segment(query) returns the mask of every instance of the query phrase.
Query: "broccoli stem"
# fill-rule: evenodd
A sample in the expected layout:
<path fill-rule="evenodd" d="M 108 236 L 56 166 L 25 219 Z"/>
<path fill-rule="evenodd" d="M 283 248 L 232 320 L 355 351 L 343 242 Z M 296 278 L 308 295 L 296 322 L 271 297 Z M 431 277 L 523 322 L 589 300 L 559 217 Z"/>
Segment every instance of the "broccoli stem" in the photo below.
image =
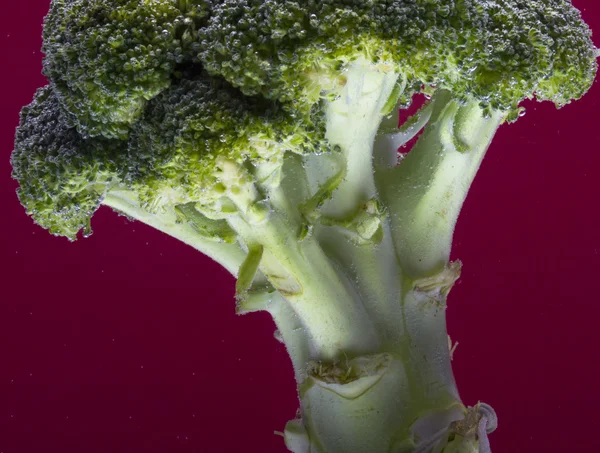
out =
<path fill-rule="evenodd" d="M 272 315 L 294 365 L 301 404 L 301 419 L 292 420 L 286 428 L 285 437 L 288 448 L 297 453 L 364 453 L 399 451 L 430 453 L 417 448 L 438 447 L 457 437 L 456 430 L 448 427 L 467 419 L 468 410 L 460 402 L 450 367 L 450 358 L 445 327 L 445 298 L 455 277 L 447 269 L 434 278 L 414 280 L 404 275 L 396 263 L 383 279 L 378 279 L 378 271 L 359 266 L 357 271 L 389 286 L 374 289 L 374 294 L 369 298 L 346 266 L 324 253 L 317 237 L 299 242 L 295 236 L 297 225 L 284 213 L 274 210 L 262 223 L 252 224 L 238 216 L 227 219 L 245 243 L 260 244 L 265 249 L 261 257 L 259 280 L 266 276 L 279 291 L 271 295 L 265 309 Z M 240 267 L 245 257 L 239 248 L 201 238 L 192 227 L 175 221 L 175 214 L 150 214 L 140 208 L 134 195 L 129 192 L 114 190 L 106 197 L 104 204 L 135 218 L 202 250 L 205 254 L 217 253 L 210 246 L 235 250 L 223 265 Z M 396 260 L 394 253 L 381 253 L 381 244 L 364 246 L 348 243 L 363 253 L 367 267 L 379 258 L 378 269 L 382 269 Z M 390 251 L 391 237 L 388 224 L 383 242 Z M 456 453 L 469 451 L 456 447 Z"/>
<path fill-rule="evenodd" d="M 336 270 L 348 281 L 352 283 L 353 289 L 361 300 L 369 317 L 376 326 L 383 348 L 390 344 L 395 344 L 399 341 L 402 330 L 402 314 L 399 310 L 399 303 L 402 299 L 403 279 L 392 241 L 388 221 L 383 221 L 383 238 L 378 244 L 358 246 L 341 234 L 334 228 L 319 226 L 315 228 L 314 237 L 319 243 L 325 253 L 331 261 L 337 264 Z"/>
<path fill-rule="evenodd" d="M 272 297 L 266 311 L 272 316 L 277 328 L 276 335 L 284 344 L 292 362 L 296 381 L 300 382 L 306 379 L 306 365 L 311 359 L 311 350 L 310 339 L 306 333 L 306 329 L 291 303 L 283 297 L 280 293 L 276 292 Z"/>
<path fill-rule="evenodd" d="M 389 210 L 395 246 L 403 271 L 414 278 L 429 276 L 438 272 L 448 264 L 454 228 L 462 205 L 487 149 L 496 131 L 504 119 L 504 113 L 496 111 L 487 116 L 474 100 L 461 105 L 450 92 L 439 90 L 433 101 L 431 117 L 422 135 L 413 148 L 397 167 L 378 171 L 377 180 L 380 193 Z"/>
<path fill-rule="evenodd" d="M 312 237 L 299 243 L 281 239 L 281 232 L 295 229 L 283 223 L 273 214 L 262 228 L 253 227 L 254 236 L 275 258 L 276 265 L 283 265 L 301 284 L 304 296 L 283 293 L 283 307 L 297 315 L 303 328 L 282 322 L 282 337 L 292 339 L 294 347 L 287 347 L 295 366 L 301 405 L 301 416 L 287 424 L 285 435 L 287 447 L 295 453 L 440 452 L 445 448 L 456 453 L 471 452 L 486 440 L 483 419 L 477 408 L 466 408 L 460 400 L 451 368 L 445 313 L 447 295 L 460 272 L 460 263 L 449 263 L 449 253 L 456 217 L 492 137 L 503 120 L 501 111 L 486 117 L 476 103 L 459 104 L 449 92 L 439 92 L 418 128 L 428 124 L 422 137 L 407 158 L 397 168 L 379 169 L 379 191 L 390 216 L 382 219 L 383 237 L 379 243 L 358 245 L 339 232 L 339 225 L 316 224 Z M 337 187 L 329 203 L 335 205 L 348 196 L 348 192 Z M 343 154 L 348 160 L 354 145 L 349 139 Z M 359 143 L 356 149 L 364 153 L 373 143 Z M 269 264 L 263 264 L 263 272 L 269 279 Z M 353 198 L 354 202 L 369 193 L 364 191 Z M 344 130 L 340 116 L 336 131 Z M 282 219 L 297 218 L 280 213 Z M 298 248 L 290 257 L 290 250 L 296 244 Z"/>
<path fill-rule="evenodd" d="M 457 276 L 457 266 L 452 266 L 433 278 L 414 280 L 404 276 L 403 289 L 393 311 L 390 306 L 391 320 L 377 314 L 377 300 L 364 301 L 370 319 L 381 339 L 379 346 L 373 347 L 368 340 L 362 353 L 342 350 L 333 360 L 316 355 L 314 350 L 309 351 L 308 361 L 297 375 L 302 417 L 289 422 L 284 435 L 289 449 L 296 453 L 376 453 L 393 451 L 429 453 L 434 447 L 444 445 L 458 434 L 452 423 L 464 423 L 468 410 L 460 401 L 450 365 L 450 354 L 445 324 L 445 302 L 450 287 Z M 476 418 L 470 422 L 463 444 L 455 452 L 470 452 L 466 446 L 476 446 L 477 440 L 471 434 L 480 420 Z M 307 351 L 288 349 L 294 363 L 303 363 L 294 356 Z M 300 336 L 312 327 L 309 320 L 306 329 L 296 329 L 293 333 Z M 362 338 L 362 329 L 358 325 L 353 333 L 357 339 Z M 389 326 L 396 323 L 396 331 L 390 336 Z M 290 308 L 295 310 L 295 304 L 291 301 Z M 304 343 L 295 338 L 295 344 Z M 312 339 L 306 336 L 306 341 L 310 343 Z M 322 305 L 314 308 L 319 312 Z"/>
<path fill-rule="evenodd" d="M 232 275 L 236 276 L 241 264 L 245 258 L 245 254 L 237 244 L 231 244 L 204 237 L 195 229 L 187 223 L 178 222 L 176 212 L 172 209 L 157 213 L 150 213 L 141 207 L 136 194 L 127 190 L 111 190 L 101 203 L 129 217 L 137 220 L 171 236 L 193 247 L 197 250 L 206 255 L 227 269 Z"/>
<path fill-rule="evenodd" d="M 345 350 L 356 355 L 379 347 L 377 335 L 360 299 L 349 284 L 336 271 L 333 264 L 323 252 L 316 240 L 310 239 L 300 242 L 297 237 L 298 225 L 290 224 L 290 216 L 273 210 L 266 221 L 258 224 L 250 224 L 238 216 L 229 219 L 230 224 L 246 244 L 260 244 L 264 249 L 260 269 L 269 281 L 290 304 L 302 323 L 311 347 L 311 356 L 331 360 L 340 356 Z M 360 336 L 356 335 L 356 331 L 361 332 Z"/>
<path fill-rule="evenodd" d="M 398 163 L 398 152 L 399 148 L 404 146 L 419 133 L 428 122 L 431 116 L 432 107 L 432 103 L 427 103 L 414 115 L 406 120 L 400 129 L 398 128 L 399 118 L 399 112 L 402 107 L 398 105 L 396 113 L 384 119 L 377 135 L 374 146 L 374 165 L 376 169 L 389 168 L 396 166 Z"/>
<path fill-rule="evenodd" d="M 337 356 L 332 359 L 319 353 L 313 346 L 313 335 L 325 325 L 314 323 L 333 301 L 323 299 L 311 307 L 317 316 L 307 319 L 299 311 L 297 301 L 282 298 L 290 304 L 277 305 L 298 314 L 297 319 L 302 319 L 302 328 L 294 322 L 295 317 L 288 313 L 282 331 L 284 339 L 291 338 L 292 344 L 288 351 L 295 366 L 301 406 L 300 417 L 288 423 L 285 433 L 286 444 L 293 453 L 374 453 L 393 452 L 420 453 L 441 452 L 445 446 L 455 453 L 472 453 L 483 440 L 481 431 L 482 417 L 475 409 L 465 407 L 459 397 L 451 367 L 451 356 L 446 327 L 446 298 L 460 271 L 460 264 L 454 263 L 428 278 L 413 279 L 400 271 L 395 277 L 402 282 L 394 282 L 394 278 L 385 279 L 391 286 L 378 291 L 374 297 L 365 298 L 356 285 L 354 296 L 362 301 L 368 319 L 380 340 L 374 343 L 369 335 L 365 335 L 360 325 L 355 326 L 350 344 L 355 349 L 345 348 L 341 336 Z M 397 297 L 394 305 L 385 289 Z M 356 341 L 362 341 L 363 347 L 357 348 Z M 337 269 L 342 274 L 348 269 Z M 384 301 L 377 300 L 380 294 Z"/>
<path fill-rule="evenodd" d="M 331 217 L 342 218 L 352 213 L 362 204 L 377 195 L 373 173 L 373 143 L 382 119 L 386 113 L 386 106 L 392 94 L 397 98 L 401 93 L 396 90 L 398 86 L 396 83 L 400 75 L 384 64 L 375 65 L 359 60 L 351 64 L 345 75 L 345 83 L 335 100 L 329 101 L 326 107 L 327 125 L 327 138 L 330 144 L 341 148 L 347 169 L 344 180 L 336 189 L 336 201 L 324 204 L 323 213 Z"/>
<path fill-rule="evenodd" d="M 247 256 L 238 245 L 217 242 L 203 237 L 192 227 L 188 224 L 177 222 L 175 213 L 163 212 L 159 214 L 152 214 L 141 208 L 135 194 L 126 190 L 111 190 L 103 200 L 103 204 L 122 214 L 135 219 L 188 244 L 219 263 L 233 275 L 237 277 L 240 266 Z M 280 293 L 276 292 L 270 296 L 269 305 L 264 309 L 271 314 L 292 361 L 297 379 L 304 375 L 305 365 L 310 357 L 308 340 L 305 334 L 305 328 L 287 300 L 282 297 Z M 259 275 L 255 278 L 255 282 L 264 280 L 264 275 Z"/>
<path fill-rule="evenodd" d="M 487 119 L 475 104 L 460 105 L 447 93 L 440 93 L 434 101 L 431 118 L 422 138 L 400 166 L 382 170 L 379 189 L 389 215 L 380 217 L 382 233 L 380 242 L 356 243 L 340 232 L 341 224 L 314 224 L 314 235 L 298 240 L 303 219 L 297 201 L 312 194 L 300 160 L 287 167 L 283 185 L 256 182 L 256 198 L 226 220 L 239 239 L 239 246 L 216 241 L 202 236 L 191 224 L 178 222 L 175 210 L 152 215 L 141 208 L 135 195 L 125 190 L 111 190 L 103 203 L 177 238 L 217 260 L 233 274 L 242 277 L 241 295 L 260 294 L 244 307 L 246 312 L 261 308 L 271 313 L 294 366 L 301 406 L 300 417 L 288 423 L 284 436 L 289 449 L 297 453 L 318 453 L 441 452 L 445 445 L 456 453 L 467 453 L 479 443 L 475 433 L 482 419 L 461 403 L 451 369 L 445 313 L 447 295 L 460 271 L 460 264 L 447 262 L 454 220 L 489 141 L 503 117 L 499 114 Z M 253 203 L 262 203 L 259 194 L 268 194 L 270 210 L 266 216 L 247 216 Z M 427 203 L 427 209 L 448 209 L 444 222 L 433 222 L 419 203 Z M 333 206 L 350 192 L 339 188 L 331 194 Z M 361 153 L 373 147 L 373 143 L 360 143 Z M 353 144 L 348 142 L 344 157 L 349 158 Z M 406 243 L 420 239 L 419 233 L 431 242 Z M 359 190 L 355 202 L 369 193 Z M 398 222 L 410 227 L 406 230 L 396 228 Z M 427 261 L 420 268 L 417 264 L 421 258 Z M 299 186 L 300 194 L 289 189 Z M 406 221 L 414 216 L 415 224 Z"/>
<path fill-rule="evenodd" d="M 383 237 L 380 243 L 360 245 L 347 240 L 336 228 L 318 225 L 313 236 L 299 242 L 297 215 L 286 212 L 294 203 L 277 202 L 265 219 L 256 223 L 240 214 L 227 220 L 250 250 L 262 246 L 260 271 L 278 291 L 269 300 L 265 307 L 272 315 L 294 365 L 301 405 L 301 416 L 287 424 L 285 435 L 287 446 L 295 453 L 374 453 L 396 451 L 429 453 L 433 448 L 441 448 L 459 435 L 455 424 L 461 423 L 464 440 L 454 451 L 467 453 L 478 442 L 472 434 L 481 418 L 466 422 L 469 411 L 460 400 L 452 373 L 445 317 L 446 297 L 460 270 L 459 264 L 450 265 L 425 278 L 414 278 L 403 271 L 395 251 L 388 219 L 383 219 Z M 286 200 L 284 188 L 270 186 L 271 199 Z M 305 182 L 299 171 L 297 183 Z"/>
<path fill-rule="evenodd" d="M 407 158 L 397 168 L 376 168 L 379 193 L 389 215 L 376 214 L 382 228 L 379 241 L 358 243 L 341 232 L 348 223 L 320 222 L 316 215 L 313 235 L 298 239 L 304 218 L 298 201 L 313 195 L 300 159 L 284 167 L 284 185 L 268 178 L 254 183 L 251 199 L 238 200 L 239 211 L 225 219 L 239 241 L 239 246 L 218 242 L 202 236 L 190 223 L 178 223 L 175 210 L 152 215 L 142 209 L 132 192 L 112 190 L 103 203 L 177 238 L 217 260 L 241 280 L 238 290 L 243 312 L 263 309 L 271 313 L 294 366 L 301 406 L 300 417 L 287 424 L 285 435 L 287 445 L 295 453 L 441 452 L 446 445 L 456 453 L 467 453 L 479 443 L 475 433 L 482 419 L 461 403 L 451 369 L 445 314 L 447 295 L 460 272 L 460 263 L 448 263 L 452 232 L 461 204 L 502 115 L 497 112 L 487 119 L 475 103 L 460 105 L 445 91 L 435 97 L 424 134 Z M 374 187 L 372 153 L 374 138 L 382 117 L 380 102 L 390 95 L 395 75 L 366 73 L 379 81 L 368 91 L 362 83 L 360 105 L 367 106 L 362 115 L 330 114 L 330 138 L 336 137 L 349 171 L 358 179 L 354 189 L 344 181 L 332 190 L 321 215 L 346 215 L 378 194 Z M 368 133 L 368 140 L 354 140 L 341 133 L 354 127 Z M 267 200 L 270 208 L 265 215 L 251 216 L 253 206 L 263 206 Z M 355 166 L 353 154 L 368 156 Z M 323 156 L 323 163 L 333 156 Z"/>

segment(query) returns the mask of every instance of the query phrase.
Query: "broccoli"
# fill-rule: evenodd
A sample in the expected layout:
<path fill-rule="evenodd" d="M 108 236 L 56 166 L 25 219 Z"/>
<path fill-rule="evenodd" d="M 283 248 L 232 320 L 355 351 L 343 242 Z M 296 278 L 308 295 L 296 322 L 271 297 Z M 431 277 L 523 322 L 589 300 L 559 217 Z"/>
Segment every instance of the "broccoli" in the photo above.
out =
<path fill-rule="evenodd" d="M 202 0 L 154 1 L 121 0 L 108 2 L 103 0 L 78 1 L 70 0 L 53 0 L 46 18 L 43 37 L 44 73 L 49 79 L 61 101 L 70 123 L 85 137 L 102 135 L 111 138 L 123 138 L 142 113 L 146 103 L 170 85 L 171 77 L 178 65 L 194 61 L 193 45 L 197 38 L 197 31 L 202 26 L 208 11 Z"/>
<path fill-rule="evenodd" d="M 21 203 L 39 225 L 71 240 L 91 233 L 91 218 L 102 204 L 180 240 L 221 264 L 236 278 L 236 312 L 268 311 L 277 325 L 277 336 L 286 346 L 294 368 L 301 408 L 282 434 L 289 450 L 298 453 L 443 453 L 490 452 L 487 436 L 498 424 L 493 409 L 483 402 L 467 408 L 460 399 L 450 364 L 453 349 L 446 331 L 445 311 L 448 294 L 460 275 L 462 263 L 449 261 L 453 231 L 467 192 L 499 126 L 519 120 L 522 100 L 552 101 L 559 108 L 585 95 L 596 77 L 598 55 L 589 29 L 569 0 L 306 0 L 53 0 L 44 26 L 44 72 L 50 81 L 22 111 L 11 161 Z M 426 103 L 399 126 L 399 114 L 424 95 Z M 413 143 L 409 153 L 398 150 Z"/>
<path fill-rule="evenodd" d="M 37 91 L 31 104 L 22 109 L 20 125 L 17 131 L 14 151 L 12 157 L 13 177 L 20 181 L 19 197 L 21 201 L 35 217 L 37 223 L 54 234 L 74 238 L 82 228 L 85 234 L 91 234 L 90 219 L 94 212 L 98 209 L 106 191 L 118 177 L 119 170 L 127 163 L 123 159 L 124 143 L 100 137 L 85 139 L 66 123 L 66 115 L 60 107 L 56 93 L 49 85 Z"/>

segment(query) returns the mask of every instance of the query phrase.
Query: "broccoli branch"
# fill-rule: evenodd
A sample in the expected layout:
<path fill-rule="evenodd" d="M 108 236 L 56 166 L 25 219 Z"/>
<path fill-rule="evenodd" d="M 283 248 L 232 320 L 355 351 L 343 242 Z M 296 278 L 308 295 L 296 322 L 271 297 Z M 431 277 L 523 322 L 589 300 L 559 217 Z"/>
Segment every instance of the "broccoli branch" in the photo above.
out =
<path fill-rule="evenodd" d="M 363 61 L 358 61 L 351 64 L 344 77 L 343 87 L 335 100 L 328 102 L 326 109 L 327 123 L 327 138 L 332 146 L 338 146 L 342 151 L 347 168 L 344 179 L 337 187 L 335 201 L 324 204 L 323 214 L 337 218 L 343 218 L 353 214 L 362 204 L 376 196 L 376 188 L 372 168 L 373 153 L 373 142 L 382 119 L 386 113 L 390 96 L 398 97 L 397 82 L 399 75 L 392 67 L 384 64 L 373 65 Z"/>
<path fill-rule="evenodd" d="M 199 233 L 197 229 L 188 223 L 180 222 L 174 209 L 154 214 L 140 207 L 136 194 L 126 190 L 111 190 L 102 201 L 103 205 L 107 206 L 124 215 L 146 224 L 187 244 L 214 260 L 228 270 L 232 275 L 236 276 L 239 268 L 245 257 L 243 250 L 236 244 L 232 244 L 208 238 Z"/>
<path fill-rule="evenodd" d="M 422 135 L 412 149 L 399 165 L 390 169 L 380 169 L 378 174 L 379 190 L 389 210 L 394 242 L 401 266 L 405 273 L 415 278 L 429 276 L 443 269 L 448 263 L 454 228 L 462 205 L 487 149 L 496 131 L 504 119 L 504 113 L 496 111 L 487 116 L 475 100 L 462 104 L 453 98 L 450 92 L 441 90 L 437 93 L 433 101 L 431 117 Z"/>

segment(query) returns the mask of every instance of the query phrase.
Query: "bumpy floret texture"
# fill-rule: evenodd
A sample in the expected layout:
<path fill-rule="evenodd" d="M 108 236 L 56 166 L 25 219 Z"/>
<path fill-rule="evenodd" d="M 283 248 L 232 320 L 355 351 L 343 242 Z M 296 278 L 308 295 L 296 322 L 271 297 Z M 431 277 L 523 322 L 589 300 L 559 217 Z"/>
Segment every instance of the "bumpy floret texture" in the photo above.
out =
<path fill-rule="evenodd" d="M 550 99 L 560 106 L 582 96 L 591 85 L 596 71 L 596 59 L 589 29 L 569 0 L 286 0 L 226 0 L 214 7 L 208 26 L 200 31 L 201 45 L 200 58 L 212 73 L 221 75 L 248 94 L 258 94 L 288 102 L 309 104 L 316 101 L 316 93 L 335 84 L 336 76 L 349 60 L 361 57 L 393 64 L 407 76 L 410 88 L 423 84 L 440 86 L 452 91 L 458 97 L 475 96 L 484 105 L 499 109 L 514 109 L 518 102 L 535 94 L 541 100 Z"/>
<path fill-rule="evenodd" d="M 129 147 L 129 173 L 126 179 L 131 186 L 135 187 L 147 209 L 158 209 L 162 203 L 174 204 L 205 201 L 214 196 L 219 196 L 219 166 L 224 160 L 241 165 L 245 162 L 256 164 L 281 160 L 285 152 L 304 153 L 327 150 L 324 135 L 324 124 L 301 121 L 281 109 L 278 103 L 261 98 L 247 97 L 222 80 L 202 75 L 191 80 L 183 79 L 155 98 L 149 104 L 145 115 L 132 132 Z"/>
<path fill-rule="evenodd" d="M 406 81 L 405 100 L 424 85 L 442 87 L 456 99 L 476 98 L 488 109 L 509 109 L 514 116 L 519 102 L 528 97 L 554 101 L 559 106 L 581 97 L 591 86 L 597 69 L 596 54 L 588 28 L 568 0 L 77 0 L 53 0 L 44 31 L 44 69 L 51 85 L 38 91 L 31 105 L 23 109 L 12 161 L 21 201 L 36 222 L 56 234 L 74 238 L 81 228 L 88 230 L 90 218 L 110 188 L 131 190 L 147 210 L 155 212 L 163 206 L 208 202 L 242 193 L 257 179 L 265 186 L 276 183 L 286 152 L 319 153 L 328 149 L 325 133 L 327 104 L 319 100 L 336 97 L 345 83 L 345 67 L 358 58 L 400 73 L 399 81 Z M 224 184 L 233 177 L 240 179 L 238 186 Z"/>
<path fill-rule="evenodd" d="M 43 50 L 45 54 L 44 71 L 54 85 L 61 102 L 69 114 L 69 118 L 83 136 L 94 136 L 103 135 L 110 138 L 122 138 L 126 136 L 130 127 L 142 113 L 145 103 L 170 85 L 171 76 L 178 64 L 192 59 L 191 46 L 197 38 L 197 30 L 202 24 L 207 13 L 203 0 L 53 0 L 45 21 Z"/>
<path fill-rule="evenodd" d="M 89 232 L 90 218 L 98 208 L 107 189 L 118 180 L 118 173 L 123 166 L 122 158 L 124 150 L 122 142 L 101 138 L 83 139 L 73 127 L 69 126 L 61 109 L 57 98 L 50 86 L 38 90 L 31 104 L 22 110 L 20 125 L 17 130 L 15 148 L 12 154 L 13 177 L 19 181 L 18 197 L 27 211 L 38 224 L 52 233 L 74 239 L 81 229 Z"/>

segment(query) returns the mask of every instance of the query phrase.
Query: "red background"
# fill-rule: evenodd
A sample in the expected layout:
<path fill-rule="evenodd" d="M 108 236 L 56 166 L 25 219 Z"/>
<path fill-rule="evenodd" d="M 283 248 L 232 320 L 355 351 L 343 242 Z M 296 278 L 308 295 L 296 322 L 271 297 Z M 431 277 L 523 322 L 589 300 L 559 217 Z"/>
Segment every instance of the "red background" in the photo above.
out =
<path fill-rule="evenodd" d="M 30 102 L 35 89 L 45 83 L 41 74 L 41 25 L 49 0 L 3 2 L 0 23 L 2 107 L 0 111 L 0 204 L 2 211 L 0 231 L 0 453 L 60 452 L 65 453 L 210 452 L 285 452 L 281 438 L 272 434 L 294 416 L 297 406 L 293 376 L 284 348 L 273 339 L 274 326 L 266 314 L 234 316 L 233 279 L 216 265 L 180 243 L 145 226 L 129 222 L 103 208 L 94 219 L 95 236 L 72 244 L 51 236 L 31 222 L 18 203 L 10 175 L 9 156 L 21 106 Z M 528 114 L 515 125 L 502 127 L 475 182 L 458 226 L 454 255 L 465 263 L 462 278 L 451 294 L 448 313 L 451 338 L 460 342 L 453 364 L 463 399 L 470 405 L 481 399 L 495 406 L 501 425 L 491 437 L 494 453 L 535 452 L 597 452 L 597 407 L 600 403 L 599 379 L 600 247 L 598 199 L 600 195 L 600 87 L 597 83 L 583 100 L 558 111 L 550 104 L 528 104 Z M 574 0 L 588 22 L 600 35 L 600 4 L 595 0 Z"/>

